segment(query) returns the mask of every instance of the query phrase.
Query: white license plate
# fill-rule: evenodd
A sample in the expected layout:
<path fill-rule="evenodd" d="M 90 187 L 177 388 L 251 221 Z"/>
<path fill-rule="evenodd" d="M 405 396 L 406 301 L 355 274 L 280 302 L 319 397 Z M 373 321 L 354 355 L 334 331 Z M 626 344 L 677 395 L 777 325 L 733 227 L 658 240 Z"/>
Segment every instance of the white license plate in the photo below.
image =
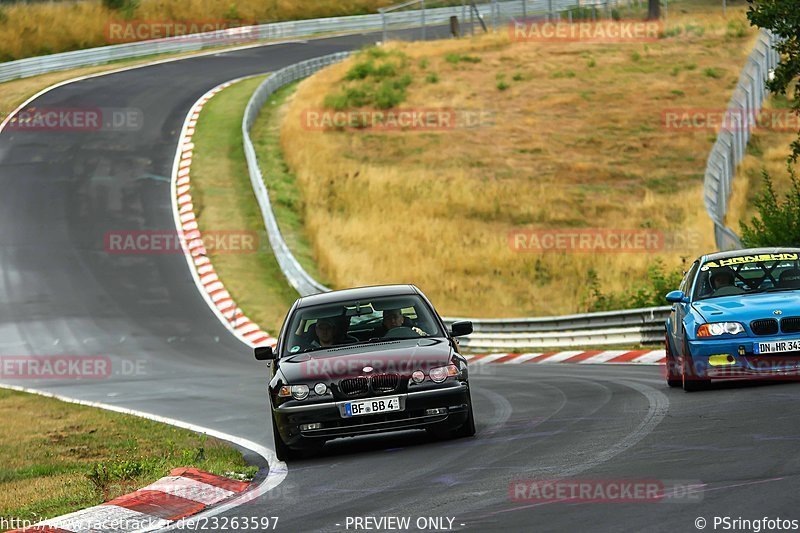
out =
<path fill-rule="evenodd" d="M 349 402 L 345 404 L 345 417 L 357 416 L 396 411 L 400 411 L 400 397 L 382 397 L 368 400 Z"/>
<path fill-rule="evenodd" d="M 755 343 L 754 350 L 754 354 L 770 354 L 777 353 L 800 352 L 800 340 L 785 340 L 783 341 L 779 341 Z"/>

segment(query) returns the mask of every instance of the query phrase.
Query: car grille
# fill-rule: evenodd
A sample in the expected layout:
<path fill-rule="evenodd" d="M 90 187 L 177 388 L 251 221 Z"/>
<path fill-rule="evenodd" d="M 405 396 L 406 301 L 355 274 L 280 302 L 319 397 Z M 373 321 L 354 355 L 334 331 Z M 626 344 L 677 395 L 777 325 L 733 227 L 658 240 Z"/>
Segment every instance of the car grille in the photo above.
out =
<path fill-rule="evenodd" d="M 381 375 L 376 375 L 371 378 L 372 383 L 372 387 L 375 392 L 389 392 L 396 389 L 399 382 L 399 376 L 396 374 L 379 374 Z"/>
<path fill-rule="evenodd" d="M 368 391 L 368 380 L 364 377 L 358 377 L 356 378 L 344 379 L 340 381 L 339 386 L 342 393 L 349 396 L 353 396 L 365 393 Z"/>
<path fill-rule="evenodd" d="M 778 321 L 775 319 L 761 319 L 752 321 L 750 325 L 752 330 L 755 335 L 772 335 L 777 334 L 779 330 Z"/>
<path fill-rule="evenodd" d="M 784 333 L 795 333 L 800 332 L 800 317 L 788 317 L 781 320 L 781 328 Z"/>

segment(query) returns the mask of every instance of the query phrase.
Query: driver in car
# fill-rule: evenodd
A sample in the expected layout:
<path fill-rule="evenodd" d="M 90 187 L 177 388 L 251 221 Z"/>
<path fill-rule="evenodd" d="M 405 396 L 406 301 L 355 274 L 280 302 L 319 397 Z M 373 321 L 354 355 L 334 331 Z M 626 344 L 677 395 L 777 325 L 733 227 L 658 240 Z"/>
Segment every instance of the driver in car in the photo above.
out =
<path fill-rule="evenodd" d="M 735 275 L 734 271 L 727 267 L 719 268 L 712 272 L 710 280 L 713 288 L 713 295 L 718 296 L 735 295 L 743 293 L 745 291 L 735 285 Z"/>
<path fill-rule="evenodd" d="M 383 337 L 387 335 L 390 330 L 400 327 L 408 327 L 403 325 L 405 318 L 402 313 L 402 309 L 393 309 L 389 310 L 384 310 L 382 318 L 382 325 L 374 330 L 373 335 L 375 337 Z M 422 337 L 429 335 L 418 327 L 409 327 L 410 330 Z"/>
<path fill-rule="evenodd" d="M 311 347 L 315 348 L 326 347 L 330 347 L 336 345 L 337 330 L 337 326 L 334 320 L 330 318 L 322 318 L 317 321 L 315 328 L 316 339 L 311 342 Z"/>

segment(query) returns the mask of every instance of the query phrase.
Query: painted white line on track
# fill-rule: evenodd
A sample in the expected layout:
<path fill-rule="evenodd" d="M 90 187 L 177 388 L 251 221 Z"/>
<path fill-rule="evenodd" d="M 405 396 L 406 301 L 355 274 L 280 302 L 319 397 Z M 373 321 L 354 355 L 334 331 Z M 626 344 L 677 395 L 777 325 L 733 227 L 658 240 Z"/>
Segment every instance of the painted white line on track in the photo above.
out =
<path fill-rule="evenodd" d="M 208 435 L 237 445 L 261 456 L 269 464 L 269 473 L 261 483 L 227 503 L 200 513 L 184 520 L 183 525 L 192 523 L 236 508 L 243 504 L 250 502 L 262 496 L 282 483 L 288 474 L 287 464 L 278 460 L 273 450 L 252 441 L 216 430 L 191 423 L 115 405 L 78 399 L 34 389 L 0 383 L 0 388 L 33 394 L 62 401 L 73 404 L 97 408 L 118 413 L 134 416 Z M 173 529 L 179 524 L 174 524 L 163 530 Z"/>

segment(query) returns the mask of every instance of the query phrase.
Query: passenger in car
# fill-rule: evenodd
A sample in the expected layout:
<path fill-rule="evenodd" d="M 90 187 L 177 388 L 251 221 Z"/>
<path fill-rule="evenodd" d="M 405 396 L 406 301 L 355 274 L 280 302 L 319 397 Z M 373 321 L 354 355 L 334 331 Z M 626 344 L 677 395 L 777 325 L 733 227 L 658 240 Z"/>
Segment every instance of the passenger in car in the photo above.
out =
<path fill-rule="evenodd" d="M 373 337 L 383 337 L 387 335 L 390 330 L 400 327 L 406 327 L 410 329 L 420 336 L 428 336 L 428 334 L 419 328 L 414 326 L 408 318 L 403 315 L 401 309 L 392 309 L 383 311 L 382 321 L 382 325 L 375 329 L 372 334 Z"/>
<path fill-rule="evenodd" d="M 800 288 L 800 270 L 794 269 L 789 269 L 781 273 L 778 284 L 779 288 L 790 289 L 795 289 Z"/>

